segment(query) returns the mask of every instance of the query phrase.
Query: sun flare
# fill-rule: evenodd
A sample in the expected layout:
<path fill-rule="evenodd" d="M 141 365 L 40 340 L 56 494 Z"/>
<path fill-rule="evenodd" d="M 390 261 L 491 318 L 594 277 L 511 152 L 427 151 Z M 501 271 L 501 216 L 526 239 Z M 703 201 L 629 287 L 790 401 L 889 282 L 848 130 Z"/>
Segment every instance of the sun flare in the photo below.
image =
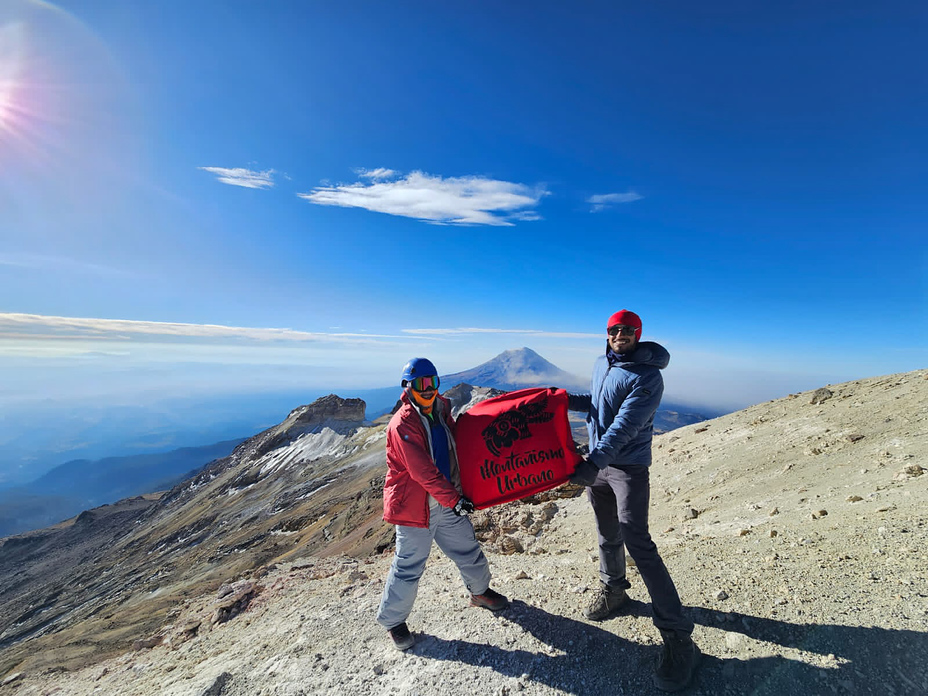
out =
<path fill-rule="evenodd" d="M 16 28 L 14 24 L 0 27 L 0 129 L 7 128 L 12 117 L 14 96 L 16 84 L 16 74 L 19 70 L 19 56 L 15 44 L 18 43 L 15 39 Z"/>
<path fill-rule="evenodd" d="M 64 10 L 41 0 L 0 0 L 0 175 L 21 189 L 28 185 L 46 187 L 53 182 L 79 179 L 86 182 L 117 161 L 121 153 L 127 151 L 129 101 L 126 97 L 126 80 L 103 42 L 83 23 Z"/>

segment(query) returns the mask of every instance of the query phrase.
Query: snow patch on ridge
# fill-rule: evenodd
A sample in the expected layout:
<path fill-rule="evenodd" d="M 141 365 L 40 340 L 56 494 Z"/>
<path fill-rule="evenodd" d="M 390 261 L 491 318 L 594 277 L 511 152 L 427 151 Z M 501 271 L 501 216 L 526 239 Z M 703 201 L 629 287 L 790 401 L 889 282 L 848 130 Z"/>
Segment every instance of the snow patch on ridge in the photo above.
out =
<path fill-rule="evenodd" d="M 327 426 L 323 426 L 320 430 L 304 434 L 291 444 L 277 449 L 266 455 L 260 473 L 262 477 L 279 468 L 285 468 L 294 463 L 343 454 L 345 449 L 342 445 L 348 438 L 347 434 L 338 432 Z"/>

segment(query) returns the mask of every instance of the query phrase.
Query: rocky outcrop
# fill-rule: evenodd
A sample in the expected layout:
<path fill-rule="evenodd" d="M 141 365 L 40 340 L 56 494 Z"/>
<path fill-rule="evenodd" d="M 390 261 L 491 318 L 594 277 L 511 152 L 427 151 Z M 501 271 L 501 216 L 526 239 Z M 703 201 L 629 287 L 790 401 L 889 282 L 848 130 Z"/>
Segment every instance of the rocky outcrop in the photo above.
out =
<path fill-rule="evenodd" d="M 231 584 L 224 584 L 219 590 L 214 612 L 211 620 L 213 624 L 224 623 L 232 619 L 246 609 L 260 589 L 253 581 L 244 580 Z"/>
<path fill-rule="evenodd" d="M 292 411 L 287 418 L 277 429 L 310 428 L 328 421 L 337 421 L 357 424 L 364 421 L 366 403 L 360 398 L 341 398 L 334 394 L 330 394 L 315 401 L 311 404 L 302 406 Z"/>
<path fill-rule="evenodd" d="M 498 389 L 485 387 L 478 387 L 465 383 L 461 383 L 449 389 L 442 394 L 451 402 L 452 408 L 452 413 L 455 418 L 476 404 L 487 399 L 506 393 Z"/>
<path fill-rule="evenodd" d="M 257 442 L 249 453 L 251 457 L 258 458 L 270 451 L 289 444 L 305 434 L 320 431 L 326 427 L 340 433 L 346 433 L 359 427 L 364 422 L 366 403 L 360 398 L 343 398 L 330 394 L 315 401 L 311 404 L 294 409 L 282 423 L 266 431 L 255 438 Z"/>

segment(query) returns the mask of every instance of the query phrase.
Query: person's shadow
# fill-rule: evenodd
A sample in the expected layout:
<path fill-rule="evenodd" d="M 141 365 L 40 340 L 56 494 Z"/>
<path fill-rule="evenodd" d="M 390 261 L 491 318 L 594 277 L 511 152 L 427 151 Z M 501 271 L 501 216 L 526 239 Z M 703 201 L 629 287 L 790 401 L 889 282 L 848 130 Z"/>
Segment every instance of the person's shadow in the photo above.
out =
<path fill-rule="evenodd" d="M 685 694 L 753 694 L 769 696 L 833 694 L 871 694 L 928 695 L 928 633 L 903 630 L 823 624 L 798 624 L 735 613 L 722 612 L 691 606 L 687 611 L 695 622 L 727 631 L 742 656 L 750 647 L 746 638 L 778 645 L 785 655 L 741 658 L 703 654 L 695 679 Z M 506 677 L 521 678 L 530 691 L 532 682 L 581 696 L 611 693 L 659 694 L 651 679 L 653 665 L 662 648 L 658 645 L 645 645 L 621 637 L 597 625 L 553 614 L 517 600 L 500 616 L 517 625 L 536 640 L 537 650 L 513 649 L 462 640 L 449 640 L 421 633 L 411 652 L 421 657 L 487 667 Z M 624 615 L 650 616 L 650 606 L 634 601 Z M 815 654 L 800 661 L 798 651 Z M 620 616 L 602 625 L 622 620 Z"/>

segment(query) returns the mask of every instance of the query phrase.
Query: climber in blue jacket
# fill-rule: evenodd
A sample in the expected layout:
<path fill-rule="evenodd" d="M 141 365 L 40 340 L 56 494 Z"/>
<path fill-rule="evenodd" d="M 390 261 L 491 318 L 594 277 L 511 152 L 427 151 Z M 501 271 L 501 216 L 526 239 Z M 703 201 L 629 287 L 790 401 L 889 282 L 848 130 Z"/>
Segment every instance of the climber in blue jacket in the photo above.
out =
<path fill-rule="evenodd" d="M 678 691 L 690 682 L 699 653 L 691 637 L 694 622 L 685 616 L 678 593 L 648 529 L 649 481 L 654 416 L 663 394 L 663 379 L 660 371 L 669 364 L 669 352 L 656 342 L 641 342 L 642 321 L 634 312 L 622 310 L 611 316 L 607 324 L 606 351 L 594 364 L 590 394 L 570 394 L 569 409 L 587 413 L 590 453 L 578 466 L 570 481 L 585 486 L 594 511 L 598 533 L 601 586 L 584 614 L 591 620 L 601 621 L 617 613 L 628 604 L 625 550 L 633 558 L 651 598 L 654 623 L 662 635 L 664 647 L 654 674 L 655 686 L 666 691 Z"/>

